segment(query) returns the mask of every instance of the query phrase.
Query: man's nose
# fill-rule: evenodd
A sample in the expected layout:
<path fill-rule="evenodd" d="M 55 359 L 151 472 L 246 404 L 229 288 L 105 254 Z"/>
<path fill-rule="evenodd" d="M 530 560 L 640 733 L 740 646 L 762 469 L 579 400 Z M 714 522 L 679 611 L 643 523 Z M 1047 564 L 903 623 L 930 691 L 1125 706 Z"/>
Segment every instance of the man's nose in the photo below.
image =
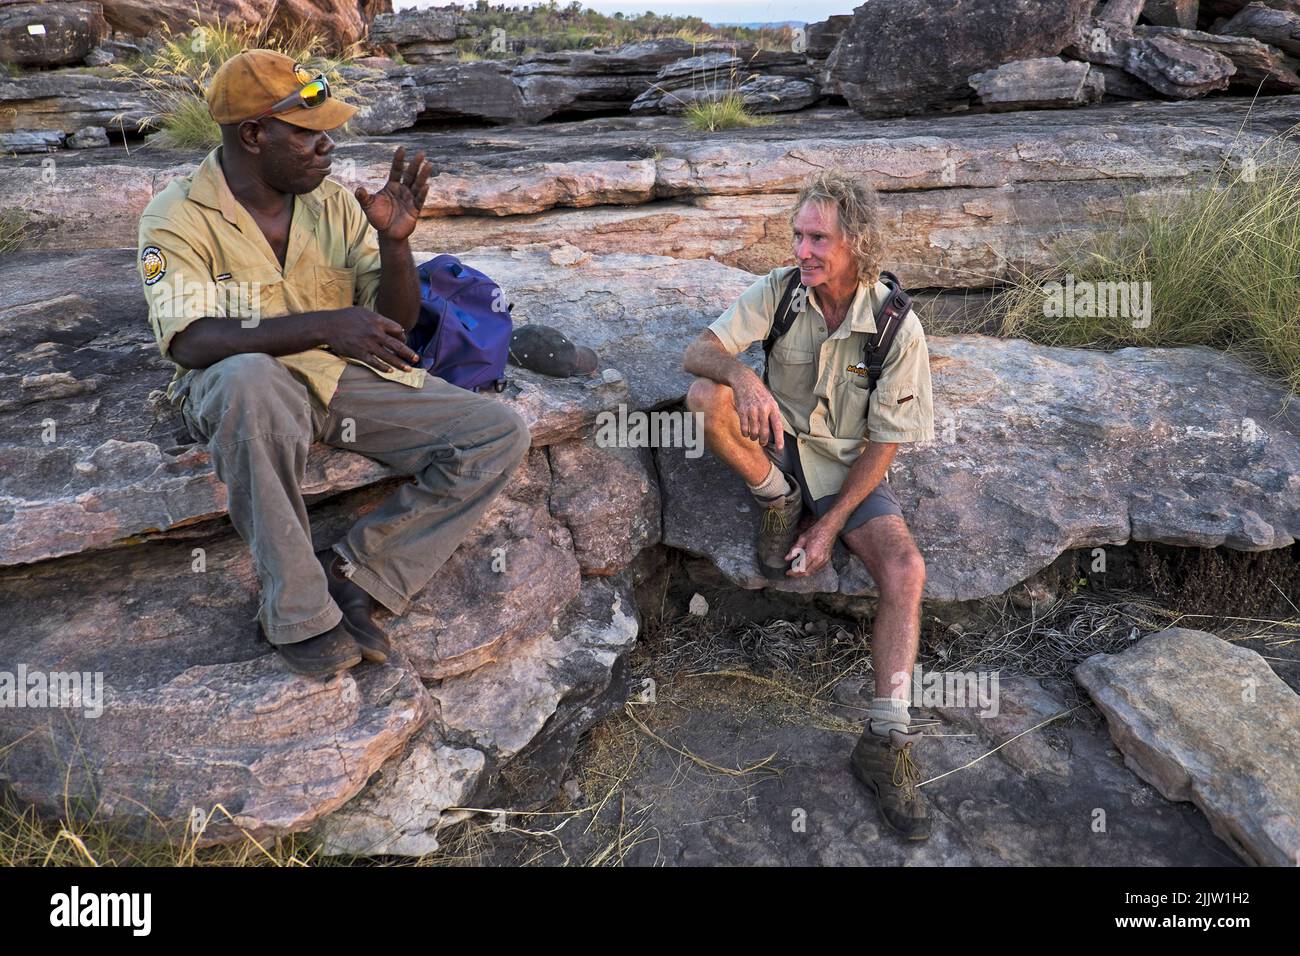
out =
<path fill-rule="evenodd" d="M 796 241 L 795 246 L 795 251 L 796 259 L 802 260 L 808 257 L 810 253 L 809 248 L 810 242 L 806 239 L 801 239 Z"/>
<path fill-rule="evenodd" d="M 322 131 L 316 147 L 316 152 L 322 157 L 326 156 L 332 152 L 336 144 L 326 132 Z"/>

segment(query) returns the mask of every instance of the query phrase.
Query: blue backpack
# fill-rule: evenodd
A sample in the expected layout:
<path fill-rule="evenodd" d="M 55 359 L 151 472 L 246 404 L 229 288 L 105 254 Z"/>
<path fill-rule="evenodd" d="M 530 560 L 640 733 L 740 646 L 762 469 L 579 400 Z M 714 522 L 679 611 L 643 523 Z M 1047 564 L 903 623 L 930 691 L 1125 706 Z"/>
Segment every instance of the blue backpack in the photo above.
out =
<path fill-rule="evenodd" d="M 443 254 L 418 266 L 422 303 L 417 323 L 408 334 L 408 345 L 420 355 L 419 365 L 438 377 L 467 390 L 476 391 L 489 387 L 501 392 L 507 384 L 504 373 L 512 332 L 511 304 L 507 303 L 499 286 L 486 275 L 461 263 L 455 256 Z"/>

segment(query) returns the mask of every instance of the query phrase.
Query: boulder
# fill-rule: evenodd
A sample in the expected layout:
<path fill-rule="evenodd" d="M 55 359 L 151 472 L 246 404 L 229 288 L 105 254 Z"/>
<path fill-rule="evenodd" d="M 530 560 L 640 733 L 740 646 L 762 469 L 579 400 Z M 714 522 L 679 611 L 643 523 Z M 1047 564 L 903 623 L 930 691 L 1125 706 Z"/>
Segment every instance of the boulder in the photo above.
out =
<path fill-rule="evenodd" d="M 1085 63 L 1063 60 L 1057 57 L 1047 57 L 1005 64 L 993 70 L 975 74 L 969 78 L 969 84 L 976 92 L 984 106 L 997 110 L 1036 108 L 1056 108 L 1088 105 L 1098 102 L 1105 92 L 1105 80 Z"/>
<path fill-rule="evenodd" d="M 263 27 L 285 35 L 304 30 L 321 36 L 334 51 L 341 51 L 364 38 L 368 24 L 380 13 L 391 13 L 391 0 L 207 0 L 197 9 L 192 0 L 102 0 L 104 15 L 111 27 L 131 36 L 142 37 L 158 33 L 165 27 L 176 33 L 187 32 L 196 15 L 201 23 L 221 23 L 238 27 Z"/>
<path fill-rule="evenodd" d="M 560 516 L 547 509 L 553 483 L 545 451 L 534 448 L 511 482 L 437 576 L 415 600 L 405 616 L 385 621 L 394 646 L 406 654 L 423 680 L 436 680 L 470 672 L 495 660 L 506 643 L 535 637 L 547 631 L 552 619 L 579 594 L 580 570 L 573 541 Z"/>
<path fill-rule="evenodd" d="M 712 52 L 727 52 L 738 56 L 753 55 L 753 46 L 717 42 L 693 43 L 676 37 L 641 41 L 617 47 L 591 50 L 533 54 L 522 59 L 511 74 L 522 95 L 525 121 L 536 122 L 558 114 L 592 114 L 625 110 L 650 87 L 659 71 L 669 63 Z"/>
<path fill-rule="evenodd" d="M 405 751 L 390 758 L 363 794 L 326 819 L 315 830 L 325 854 L 422 856 L 438 849 L 438 829 L 462 817 L 458 808 L 489 806 L 495 802 L 486 791 L 495 789 L 494 774 L 508 762 L 514 775 L 522 763 L 526 768 L 524 784 L 532 797 L 557 790 L 579 735 L 627 697 L 622 664 L 639 631 L 628 585 L 599 578 L 584 582 L 581 596 L 540 635 L 513 648 L 508 660 L 436 686 L 432 692 L 443 702 L 440 718 L 435 718 L 413 738 Z"/>
<path fill-rule="evenodd" d="M 1250 3 L 1229 20 L 1210 31 L 1216 34 L 1250 37 L 1279 49 L 1293 57 L 1300 57 L 1300 3 L 1295 11 L 1271 8 L 1261 3 Z"/>
<path fill-rule="evenodd" d="M 0 75 L 0 132 L 40 129 L 57 130 L 70 135 L 87 126 L 109 127 L 134 132 L 154 111 L 131 80 L 99 76 L 92 72 L 74 69 L 37 72 L 5 78 Z"/>
<path fill-rule="evenodd" d="M 661 505 L 652 457 L 648 449 L 601 444 L 598 431 L 547 447 L 553 481 L 549 503 L 551 513 L 566 525 L 572 537 L 575 555 L 583 575 L 608 576 L 624 570 L 643 549 L 659 543 Z M 613 419 L 614 412 L 603 413 Z"/>
<path fill-rule="evenodd" d="M 352 132 L 368 136 L 387 134 L 413 126 L 425 106 L 424 95 L 411 78 L 390 79 L 382 70 L 345 66 L 338 71 L 350 87 L 350 93 L 346 98 L 360 108 L 347 125 Z"/>
<path fill-rule="evenodd" d="M 103 148 L 110 145 L 106 129 L 96 126 L 87 126 L 67 137 L 66 144 L 67 148 L 74 149 Z"/>
<path fill-rule="evenodd" d="M 44 153 L 59 149 L 66 141 L 66 134 L 57 130 L 43 130 L 18 130 L 0 133 L 0 152 L 17 154 Z"/>
<path fill-rule="evenodd" d="M 305 829 L 358 794 L 373 775 L 436 710 L 412 669 L 399 658 L 347 672 L 324 682 L 290 674 L 262 638 L 256 623 L 257 585 L 248 550 L 230 533 L 195 550 L 193 543 L 169 543 L 130 548 L 111 557 L 81 556 L 6 571 L 0 578 L 0 597 L 8 623 L 0 642 L 0 672 L 54 681 L 60 674 L 85 674 L 90 687 L 100 681 L 102 712 L 86 706 L 94 691 L 72 706 L 7 707 L 0 728 L 0 783 L 45 815 L 95 821 L 143 839 L 192 839 L 199 845 L 240 840 L 244 833 L 260 841 Z"/>
<path fill-rule="evenodd" d="M 1252 2 L 1262 2 L 1266 7 L 1291 12 L 1300 12 L 1300 0 L 1201 0 L 1199 22 L 1200 26 L 1208 26 L 1210 20 L 1217 17 L 1222 18 L 1229 18 L 1235 15 Z"/>
<path fill-rule="evenodd" d="M 1247 36 L 1229 36 L 1170 27 L 1138 26 L 1133 33 L 1140 40 L 1144 39 L 1150 44 L 1159 44 L 1162 50 L 1170 50 L 1173 44 L 1201 51 L 1207 55 L 1220 57 L 1229 61 L 1236 69 L 1229 75 L 1231 85 L 1250 91 L 1261 89 L 1266 92 L 1294 92 L 1300 89 L 1300 76 L 1295 72 L 1300 63 L 1277 49 Z M 1295 22 L 1300 23 L 1300 15 Z"/>
<path fill-rule="evenodd" d="M 578 719 L 583 725 L 568 736 L 570 750 L 580 732 L 609 710 L 608 702 L 601 700 L 614 683 L 614 694 L 620 703 L 626 695 L 620 663 L 638 635 L 638 617 L 628 584 L 617 579 L 592 578 L 583 582 L 581 596 L 546 629 L 505 652 L 500 660 L 467 674 L 447 679 L 430 688 L 430 694 L 440 706 L 439 721 L 448 737 L 477 747 L 499 765 L 540 744 L 538 734 L 549 724 L 549 733 Z M 567 759 L 549 764 L 562 775 Z"/>
<path fill-rule="evenodd" d="M 1128 44 L 1122 68 L 1139 78 L 1162 94 L 1177 98 L 1200 97 L 1213 90 L 1227 89 L 1230 79 L 1237 71 L 1231 60 L 1212 50 L 1206 50 L 1168 36 L 1153 36 Z"/>
<path fill-rule="evenodd" d="M 456 8 L 438 8 L 418 9 L 408 8 L 396 13 L 385 13 L 375 17 L 369 31 L 368 42 L 370 46 L 399 55 L 409 64 L 427 64 L 454 60 L 459 56 L 454 44 L 456 39 L 475 35 L 466 19 Z"/>
<path fill-rule="evenodd" d="M 982 0 L 959 4 L 936 4 L 921 0 L 895 0 L 889 4 L 867 3 L 855 9 L 852 22 L 845 28 L 826 66 L 833 87 L 861 114 L 868 117 L 898 116 L 936 110 L 965 109 L 970 99 L 968 76 L 1017 60 L 1058 55 L 1092 7 L 1092 0 Z"/>
<path fill-rule="evenodd" d="M 0 0 L 0 62 L 24 66 L 49 67 L 71 65 L 82 61 L 107 33 L 108 28 L 99 3 L 83 2 L 26 2 L 22 0 Z"/>
<path fill-rule="evenodd" d="M 404 86 L 409 80 L 424 102 L 417 119 L 430 122 L 473 121 L 501 124 L 520 122 L 524 115 L 524 106 L 520 91 L 510 77 L 510 65 L 491 61 L 478 61 L 424 66 L 404 66 L 389 70 L 389 79 Z"/>
<path fill-rule="evenodd" d="M 751 113 L 770 113 L 801 109 L 817 101 L 819 94 L 812 72 L 803 56 L 762 50 L 746 58 L 722 49 L 680 60 L 663 67 L 645 91 L 630 106 L 630 112 L 659 112 L 681 114 L 695 104 L 719 100 L 733 94 L 738 95 Z"/>
<path fill-rule="evenodd" d="M 1143 9 L 1143 15 L 1149 24 L 1178 27 L 1188 29 L 1195 29 L 1197 25 L 1198 0 L 1147 0 Z"/>
<path fill-rule="evenodd" d="M 1195 98 L 1215 90 L 1226 89 L 1237 69 L 1232 60 L 1213 50 L 1185 42 L 1181 36 L 1141 32 L 1166 28 L 1135 27 L 1123 22 L 1094 18 L 1081 26 L 1068 51 L 1072 55 L 1092 63 L 1123 70 L 1165 96 L 1176 98 Z"/>
<path fill-rule="evenodd" d="M 1112 738 L 1131 769 L 1169 800 L 1191 801 L 1208 817 L 1215 833 L 1250 864 L 1295 867 L 1300 860 L 1300 699 L 1257 653 L 1202 631 L 1172 628 L 1144 637 L 1137 645 L 1117 655 L 1095 655 L 1076 667 L 1075 676 L 1105 715 Z"/>

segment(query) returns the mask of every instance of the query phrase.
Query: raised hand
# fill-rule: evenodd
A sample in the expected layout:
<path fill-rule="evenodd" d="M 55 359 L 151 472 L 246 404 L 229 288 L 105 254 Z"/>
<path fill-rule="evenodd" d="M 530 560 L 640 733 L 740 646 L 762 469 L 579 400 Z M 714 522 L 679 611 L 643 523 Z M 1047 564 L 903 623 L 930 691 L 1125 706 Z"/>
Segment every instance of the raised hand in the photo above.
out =
<path fill-rule="evenodd" d="M 387 182 L 379 191 L 371 193 L 359 185 L 354 193 L 369 221 L 383 239 L 398 241 L 408 239 L 417 224 L 420 210 L 427 199 L 429 178 L 432 172 L 432 164 L 424 161 L 424 151 L 418 152 L 409 164 L 405 163 L 405 147 L 399 147 L 395 153 Z"/>

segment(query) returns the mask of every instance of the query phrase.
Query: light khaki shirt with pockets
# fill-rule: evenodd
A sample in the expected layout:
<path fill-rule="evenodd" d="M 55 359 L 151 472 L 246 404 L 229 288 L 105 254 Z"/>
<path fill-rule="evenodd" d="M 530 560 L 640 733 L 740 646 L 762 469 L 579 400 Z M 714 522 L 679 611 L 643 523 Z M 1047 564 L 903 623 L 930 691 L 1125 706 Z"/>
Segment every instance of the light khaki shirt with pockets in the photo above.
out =
<path fill-rule="evenodd" d="M 256 222 L 230 191 L 215 148 L 191 176 L 174 179 L 149 203 L 140 221 L 138 236 L 138 266 L 149 307 L 149 319 L 163 356 L 178 365 L 167 393 L 170 400 L 183 403 L 192 372 L 175 362 L 168 349 L 174 336 L 200 317 L 228 317 L 251 323 L 304 312 L 359 306 L 374 310 L 376 306 L 381 274 L 377 235 L 352 193 L 329 178 L 311 193 L 295 196 L 284 268 Z M 309 388 L 320 404 L 328 406 L 346 363 L 366 364 L 342 357 L 323 347 L 276 358 Z M 379 376 L 417 388 L 422 387 L 427 373 L 418 367 L 410 372 L 377 372 Z"/>
<path fill-rule="evenodd" d="M 933 440 L 934 430 L 928 351 L 919 319 L 911 309 L 900 324 L 876 388 L 868 398 L 863 376 L 850 371 L 862 361 L 867 336 L 876 331 L 875 316 L 888 294 L 887 285 L 861 283 L 846 317 L 833 334 L 828 334 L 826 320 L 811 291 L 788 332 L 775 343 L 769 359 L 769 387 L 779 407 L 786 433 L 796 436 L 799 458 L 813 499 L 838 493 L 852 465 L 870 442 L 897 443 Z M 709 327 L 733 357 L 769 334 L 784 287 L 797 267 L 780 267 L 754 283 Z"/>

